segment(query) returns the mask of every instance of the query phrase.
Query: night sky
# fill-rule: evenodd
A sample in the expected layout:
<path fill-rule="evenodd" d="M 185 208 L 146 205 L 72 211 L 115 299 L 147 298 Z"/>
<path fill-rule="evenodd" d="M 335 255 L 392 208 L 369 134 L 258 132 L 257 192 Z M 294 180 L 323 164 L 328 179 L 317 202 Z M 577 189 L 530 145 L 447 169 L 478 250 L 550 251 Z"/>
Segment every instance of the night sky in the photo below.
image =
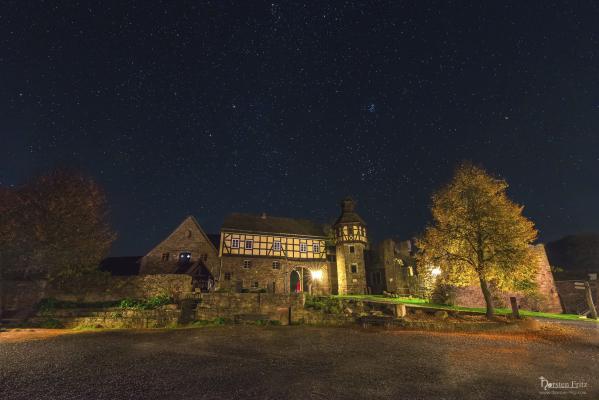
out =
<path fill-rule="evenodd" d="M 39 2 L 20 0 L 1 2 L 0 11 L 0 185 L 16 185 L 55 166 L 73 166 L 84 170 L 105 188 L 111 210 L 111 223 L 119 235 L 112 255 L 142 255 L 166 235 L 187 215 L 194 214 L 207 232 L 217 232 L 227 212 L 264 213 L 330 222 L 339 214 L 339 200 L 350 193 L 358 202 L 358 210 L 369 225 L 372 240 L 388 237 L 408 238 L 422 231 L 429 218 L 430 193 L 450 178 L 453 169 L 462 159 L 470 159 L 509 181 L 511 198 L 526 206 L 524 213 L 536 223 L 544 242 L 572 233 L 599 230 L 599 7 L 597 2 L 521 1 L 357 2 L 260 3 L 255 1 L 163 2 Z"/>

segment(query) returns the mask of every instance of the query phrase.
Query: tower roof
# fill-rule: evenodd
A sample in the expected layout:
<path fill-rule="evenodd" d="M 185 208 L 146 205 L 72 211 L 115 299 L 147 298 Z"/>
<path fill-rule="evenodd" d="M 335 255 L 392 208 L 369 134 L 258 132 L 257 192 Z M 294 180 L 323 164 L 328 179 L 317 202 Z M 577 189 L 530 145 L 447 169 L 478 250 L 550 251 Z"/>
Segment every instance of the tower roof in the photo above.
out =
<path fill-rule="evenodd" d="M 346 197 L 346 198 L 342 200 L 340 204 L 342 210 L 341 214 L 337 220 L 336 219 L 335 225 L 342 224 L 355 223 L 359 223 L 363 225 L 366 225 L 365 221 L 355 212 L 355 206 L 356 202 L 350 197 Z"/>

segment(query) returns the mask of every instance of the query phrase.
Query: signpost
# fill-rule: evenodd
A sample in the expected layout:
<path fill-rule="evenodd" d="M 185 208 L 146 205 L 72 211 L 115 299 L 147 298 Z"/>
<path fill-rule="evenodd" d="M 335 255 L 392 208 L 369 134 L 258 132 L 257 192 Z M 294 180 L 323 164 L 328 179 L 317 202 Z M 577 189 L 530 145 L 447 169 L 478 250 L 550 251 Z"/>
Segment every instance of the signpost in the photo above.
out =
<path fill-rule="evenodd" d="M 519 310 L 516 297 L 510 297 L 511 306 L 512 310 L 512 314 L 514 318 L 519 319 L 520 317 Z"/>
<path fill-rule="evenodd" d="M 587 305 L 589 309 L 589 313 L 591 318 L 593 319 L 597 319 L 598 318 L 596 309 L 593 300 L 592 293 L 589 282 L 588 281 L 586 282 L 575 282 L 574 285 L 575 285 L 575 289 L 581 290 L 585 290 L 585 296 Z"/>

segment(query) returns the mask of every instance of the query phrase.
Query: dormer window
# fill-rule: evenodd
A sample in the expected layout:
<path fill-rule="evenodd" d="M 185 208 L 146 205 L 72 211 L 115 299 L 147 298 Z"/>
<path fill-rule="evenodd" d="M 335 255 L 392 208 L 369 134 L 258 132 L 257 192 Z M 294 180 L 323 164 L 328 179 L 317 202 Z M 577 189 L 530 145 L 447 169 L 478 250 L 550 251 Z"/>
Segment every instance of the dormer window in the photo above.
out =
<path fill-rule="evenodd" d="M 231 247 L 234 248 L 238 249 L 239 247 L 239 241 L 240 243 L 239 239 L 232 239 L 231 243 Z"/>
<path fill-rule="evenodd" d="M 245 249 L 248 250 L 252 250 L 253 248 L 253 240 L 246 240 L 245 243 Z"/>

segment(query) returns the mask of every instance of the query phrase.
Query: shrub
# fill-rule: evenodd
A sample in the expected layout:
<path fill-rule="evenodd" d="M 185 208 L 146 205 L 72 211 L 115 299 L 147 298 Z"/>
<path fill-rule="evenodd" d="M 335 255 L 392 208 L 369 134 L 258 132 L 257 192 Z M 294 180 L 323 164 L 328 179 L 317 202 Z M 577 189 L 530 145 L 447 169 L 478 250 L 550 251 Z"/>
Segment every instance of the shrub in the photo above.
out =
<path fill-rule="evenodd" d="M 60 321 L 56 319 L 50 318 L 46 320 L 39 324 L 40 328 L 53 329 L 59 329 L 64 327 Z"/>
<path fill-rule="evenodd" d="M 326 313 L 333 314 L 337 314 L 341 313 L 343 308 L 341 303 L 338 299 L 330 297 L 318 297 L 307 294 L 304 306 L 309 309 L 320 310 Z"/>
<path fill-rule="evenodd" d="M 144 300 L 132 299 L 128 298 L 124 299 L 119 303 L 119 307 L 125 309 L 152 310 L 161 307 L 165 305 L 174 303 L 173 299 L 170 296 L 163 294 L 154 296 Z"/>

